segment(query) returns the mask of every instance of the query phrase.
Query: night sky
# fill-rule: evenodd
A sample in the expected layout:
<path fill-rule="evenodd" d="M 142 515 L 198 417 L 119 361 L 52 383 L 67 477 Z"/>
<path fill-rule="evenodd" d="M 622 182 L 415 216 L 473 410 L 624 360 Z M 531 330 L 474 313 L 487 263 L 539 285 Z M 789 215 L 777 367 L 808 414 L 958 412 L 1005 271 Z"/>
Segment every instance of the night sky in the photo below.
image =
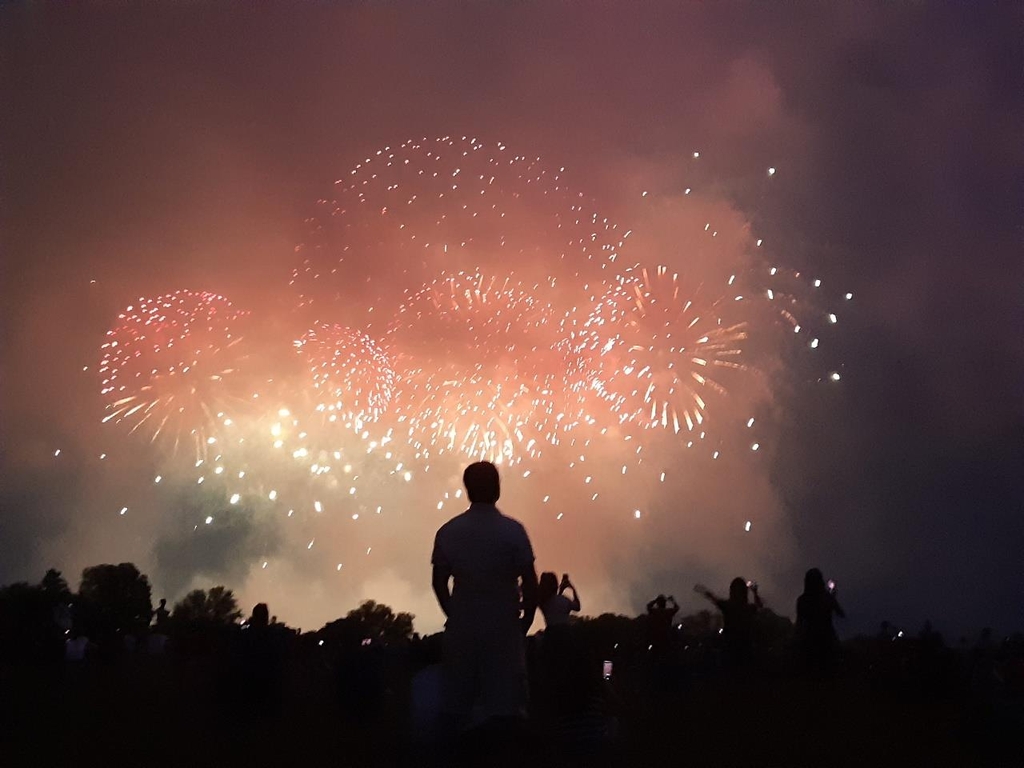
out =
<path fill-rule="evenodd" d="M 508 473 L 505 511 L 528 525 L 541 568 L 574 573 L 586 611 L 636 612 L 657 592 L 674 593 L 690 608 L 696 580 L 720 589 L 737 573 L 759 580 L 767 604 L 790 615 L 806 568 L 817 565 L 836 580 L 849 617 L 840 632 L 872 631 L 883 618 L 915 630 L 928 618 L 947 633 L 1020 628 L 1024 601 L 1024 261 L 1023 16 L 1017 4 L 651 4 L 643 11 L 610 3 L 456 3 L 262 4 L 263 8 L 195 3 L 63 7 L 5 4 L 0 9 L 0 181 L 2 320 L 0 327 L 0 583 L 38 579 L 53 565 L 73 582 L 87 564 L 133 560 L 152 577 L 155 598 L 222 582 L 294 625 L 313 629 L 368 596 L 417 613 L 417 628 L 437 629 L 441 616 L 430 595 L 428 562 L 432 531 L 457 508 L 429 509 L 412 482 L 391 497 L 401 509 L 378 529 L 330 528 L 350 546 L 381 544 L 339 578 L 330 559 L 282 522 L 242 516 L 190 539 L 197 502 L 155 493 L 151 476 L 162 460 L 144 441 L 106 424 L 97 368 L 106 332 L 134 299 L 186 289 L 221 293 L 271 327 L 288 323 L 297 298 L 289 282 L 318 201 L 377 149 L 427 137 L 466 136 L 541 160 L 622 230 L 636 229 L 632 262 L 689 264 L 703 276 L 763 238 L 765 258 L 852 294 L 819 372 L 784 350 L 773 352 L 768 394 L 746 393 L 767 425 L 764 452 L 706 473 L 660 435 L 650 446 L 680 470 L 663 492 L 642 492 L 651 516 L 636 521 L 590 504 L 562 522 L 531 507 Z M 405 279 L 414 291 L 424 279 L 397 261 L 364 265 L 371 287 Z M 698 255 L 705 220 L 723 228 L 721 250 Z M 355 288 L 340 303 L 338 322 L 351 323 Z M 843 372 L 836 386 L 815 381 L 832 367 Z M 747 534 L 733 523 L 748 518 L 766 521 Z M 112 468 L 96 461 L 107 450 L 118 454 Z"/>

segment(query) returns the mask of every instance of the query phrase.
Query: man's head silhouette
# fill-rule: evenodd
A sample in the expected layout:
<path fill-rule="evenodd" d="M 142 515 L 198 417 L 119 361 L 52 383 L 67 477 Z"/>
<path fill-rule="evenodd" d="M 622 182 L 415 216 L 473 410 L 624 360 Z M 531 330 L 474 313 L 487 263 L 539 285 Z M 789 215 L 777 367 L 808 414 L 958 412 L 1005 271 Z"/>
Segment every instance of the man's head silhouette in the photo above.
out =
<path fill-rule="evenodd" d="M 495 465 L 489 462 L 484 461 L 473 463 L 466 467 L 463 476 L 463 480 L 470 502 L 474 503 L 495 504 L 500 496 L 500 481 L 498 471 Z"/>
<path fill-rule="evenodd" d="M 269 623 L 269 610 L 266 603 L 260 603 L 254 606 L 249 623 L 253 628 L 266 628 Z"/>

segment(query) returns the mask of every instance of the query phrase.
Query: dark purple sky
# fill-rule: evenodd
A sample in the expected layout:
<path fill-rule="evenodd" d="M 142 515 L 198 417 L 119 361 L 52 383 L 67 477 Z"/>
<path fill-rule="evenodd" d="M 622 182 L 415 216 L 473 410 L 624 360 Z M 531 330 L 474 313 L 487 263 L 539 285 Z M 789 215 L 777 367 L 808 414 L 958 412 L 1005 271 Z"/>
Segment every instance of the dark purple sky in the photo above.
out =
<path fill-rule="evenodd" d="M 145 4 L 64 8 L 5 4 L 0 11 L 0 149 L 2 237 L 0 582 L 38 578 L 49 564 L 69 571 L 146 549 L 105 546 L 107 522 L 78 507 L 92 480 L 86 467 L 52 469 L 52 447 L 87 444 L 96 432 L 98 399 L 94 380 L 82 377 L 112 318 L 130 297 L 199 284 L 250 304 L 282 284 L 313 200 L 369 150 L 410 137 L 466 133 L 501 141 L 569 169 L 574 182 L 612 215 L 628 216 L 638 189 L 672 197 L 686 184 L 687 159 L 696 147 L 707 160 L 705 183 L 743 215 L 788 266 L 832 276 L 856 295 L 856 309 L 838 342 L 845 373 L 841 397 L 809 399 L 796 389 L 776 395 L 783 413 L 768 474 L 790 527 L 793 552 L 772 578 L 793 588 L 776 601 L 787 612 L 806 566 L 820 565 L 841 579 L 853 629 L 871 630 L 883 617 L 915 627 L 927 617 L 954 633 L 987 624 L 1019 628 L 1024 599 L 1024 262 L 1023 19 L 1019 4 L 651 4 L 643 12 L 610 3 L 421 4 L 393 2 L 330 7 L 326 4 Z M 667 582 L 680 595 L 693 580 L 683 569 L 632 567 L 628 578 L 634 608 L 644 590 Z M 754 181 L 769 164 L 781 169 L 768 194 Z"/>

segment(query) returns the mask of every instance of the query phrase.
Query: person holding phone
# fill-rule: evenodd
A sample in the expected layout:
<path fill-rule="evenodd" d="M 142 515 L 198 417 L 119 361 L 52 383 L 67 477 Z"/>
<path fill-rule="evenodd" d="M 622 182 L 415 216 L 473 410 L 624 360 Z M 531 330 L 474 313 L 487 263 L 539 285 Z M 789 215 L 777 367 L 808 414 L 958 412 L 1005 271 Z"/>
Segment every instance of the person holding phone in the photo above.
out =
<path fill-rule="evenodd" d="M 827 585 L 820 570 L 815 567 L 806 572 L 804 582 L 804 591 L 797 600 L 797 618 L 796 625 L 797 635 L 804 658 L 809 665 L 820 668 L 828 666 L 831 662 L 838 639 L 833 624 L 833 615 L 843 618 L 845 614 L 837 600 L 834 580 Z"/>
<path fill-rule="evenodd" d="M 753 644 L 754 624 L 757 611 L 763 607 L 763 603 L 759 595 L 756 582 L 746 581 L 741 577 L 735 577 L 730 584 L 728 599 L 722 599 L 701 585 L 696 585 L 695 590 L 716 605 L 723 617 L 722 639 L 728 660 L 734 666 L 740 666 L 749 661 Z M 749 594 L 753 594 L 753 603 L 749 599 Z"/>
<path fill-rule="evenodd" d="M 673 595 L 660 594 L 647 604 L 647 618 L 650 646 L 649 650 L 660 656 L 668 649 L 672 636 L 672 624 L 675 614 L 680 610 Z"/>
<path fill-rule="evenodd" d="M 544 617 L 547 628 L 568 625 L 571 613 L 581 611 L 581 604 L 577 590 L 570 580 L 568 574 L 563 574 L 560 583 L 554 572 L 543 572 L 540 577 L 538 584 L 538 604 Z M 571 590 L 571 599 L 565 594 Z"/>

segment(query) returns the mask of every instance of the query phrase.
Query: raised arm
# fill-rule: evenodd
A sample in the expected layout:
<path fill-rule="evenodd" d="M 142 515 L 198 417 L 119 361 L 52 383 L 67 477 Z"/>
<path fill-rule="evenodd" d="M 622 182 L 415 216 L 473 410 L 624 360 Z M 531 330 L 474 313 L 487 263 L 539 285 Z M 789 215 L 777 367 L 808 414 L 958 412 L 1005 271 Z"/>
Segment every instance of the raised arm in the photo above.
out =
<path fill-rule="evenodd" d="M 846 617 L 845 613 L 838 602 L 833 591 L 832 596 L 832 600 L 833 610 L 836 615 L 841 618 L 845 618 Z"/>
<path fill-rule="evenodd" d="M 694 586 L 694 591 L 713 603 L 718 607 L 721 607 L 722 601 L 709 589 L 702 584 L 698 584 Z"/>
<path fill-rule="evenodd" d="M 579 598 L 578 593 L 574 585 L 570 584 L 567 588 L 572 590 L 573 598 L 570 607 L 571 611 L 579 612 L 581 609 L 581 603 Z"/>

